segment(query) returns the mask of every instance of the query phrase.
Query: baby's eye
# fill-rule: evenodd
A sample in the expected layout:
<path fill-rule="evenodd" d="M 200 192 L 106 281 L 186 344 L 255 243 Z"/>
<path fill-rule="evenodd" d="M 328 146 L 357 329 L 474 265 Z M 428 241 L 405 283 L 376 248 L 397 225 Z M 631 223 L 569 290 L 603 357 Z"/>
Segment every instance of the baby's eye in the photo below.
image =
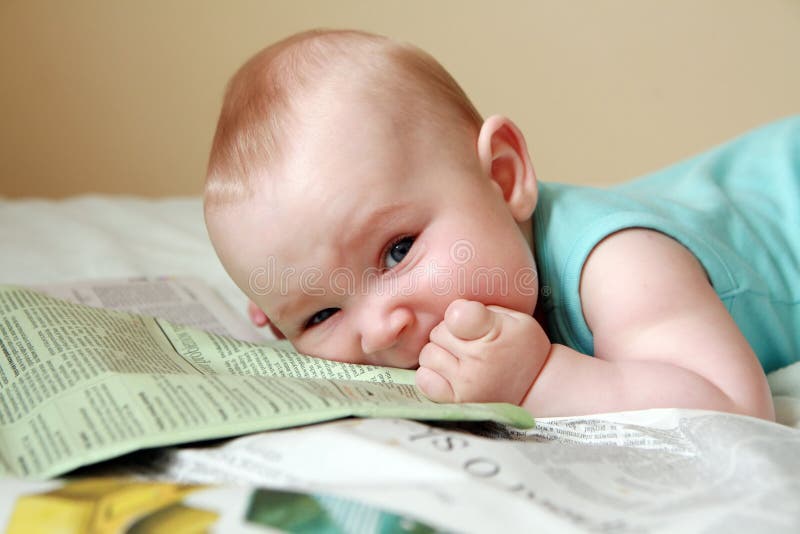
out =
<path fill-rule="evenodd" d="M 304 329 L 307 329 L 323 322 L 332 316 L 340 310 L 337 308 L 327 308 L 316 313 L 309 318 L 304 325 Z"/>
<path fill-rule="evenodd" d="M 408 253 L 414 242 L 415 238 L 411 236 L 407 236 L 397 240 L 391 244 L 385 254 L 384 261 L 386 267 L 390 269 L 399 264 L 405 257 Z"/>

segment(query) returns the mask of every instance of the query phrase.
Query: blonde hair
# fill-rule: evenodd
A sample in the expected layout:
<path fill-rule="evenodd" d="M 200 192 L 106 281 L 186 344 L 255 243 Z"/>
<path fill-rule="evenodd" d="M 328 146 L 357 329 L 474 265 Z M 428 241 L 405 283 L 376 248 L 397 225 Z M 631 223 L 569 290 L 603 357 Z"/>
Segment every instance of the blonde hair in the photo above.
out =
<path fill-rule="evenodd" d="M 252 181 L 281 155 L 281 139 L 286 137 L 299 113 L 298 104 L 304 96 L 326 84 L 352 84 L 370 95 L 387 97 L 385 103 L 396 105 L 399 96 L 411 98 L 406 120 L 425 120 L 451 129 L 455 123 L 477 134 L 483 120 L 460 86 L 433 57 L 416 47 L 366 32 L 346 30 L 312 30 L 291 36 L 268 47 L 255 55 L 239 69 L 228 84 L 209 158 L 205 188 L 206 207 L 237 202 L 252 194 Z"/>

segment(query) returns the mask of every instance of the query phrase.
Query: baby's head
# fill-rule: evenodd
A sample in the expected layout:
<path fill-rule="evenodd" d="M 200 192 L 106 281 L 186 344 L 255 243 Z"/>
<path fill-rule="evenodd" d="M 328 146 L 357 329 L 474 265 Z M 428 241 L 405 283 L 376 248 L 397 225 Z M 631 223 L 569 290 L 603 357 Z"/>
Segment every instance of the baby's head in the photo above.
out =
<path fill-rule="evenodd" d="M 258 53 L 239 70 L 229 84 L 212 147 L 205 190 L 205 218 L 211 240 L 228 274 L 300 351 L 330 359 L 413 368 L 432 328 L 442 320 L 447 305 L 459 297 L 532 313 L 536 301 L 536 271 L 530 247 L 530 220 L 537 198 L 535 178 L 522 135 L 508 119 L 495 116 L 484 121 L 459 86 L 435 60 L 417 48 L 374 35 L 349 31 L 313 31 L 290 37 Z"/>

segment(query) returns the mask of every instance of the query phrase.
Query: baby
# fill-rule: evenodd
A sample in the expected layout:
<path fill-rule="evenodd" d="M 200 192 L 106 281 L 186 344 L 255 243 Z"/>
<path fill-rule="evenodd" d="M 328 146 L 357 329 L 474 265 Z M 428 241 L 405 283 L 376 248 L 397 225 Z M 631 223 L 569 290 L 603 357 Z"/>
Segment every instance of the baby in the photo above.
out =
<path fill-rule="evenodd" d="M 781 227 L 800 228 L 800 182 L 785 163 L 798 156 L 800 121 L 783 121 L 712 152 L 630 184 L 605 190 L 537 182 L 522 132 L 507 117 L 482 118 L 453 78 L 432 57 L 412 46 L 358 31 L 310 31 L 290 37 L 258 53 L 240 69 L 229 83 L 211 151 L 205 190 L 205 216 L 210 238 L 227 272 L 251 300 L 251 316 L 304 353 L 333 360 L 416 369 L 416 385 L 432 400 L 444 402 L 511 402 L 540 417 L 662 407 L 704 408 L 774 419 L 774 412 L 764 372 L 788 364 L 800 353 L 800 308 L 798 304 L 800 239 L 782 234 Z"/>

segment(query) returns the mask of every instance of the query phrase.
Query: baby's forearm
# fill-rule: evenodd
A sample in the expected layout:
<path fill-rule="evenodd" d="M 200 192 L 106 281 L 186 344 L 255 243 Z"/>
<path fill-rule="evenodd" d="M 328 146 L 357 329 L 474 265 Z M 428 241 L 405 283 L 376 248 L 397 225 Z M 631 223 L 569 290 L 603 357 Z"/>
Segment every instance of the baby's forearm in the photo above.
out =
<path fill-rule="evenodd" d="M 701 375 L 673 364 L 655 361 L 612 361 L 586 356 L 563 345 L 553 344 L 548 359 L 521 405 L 537 417 L 588 414 L 663 407 L 704 409 L 744 414 L 774 420 L 774 409 L 768 394 L 729 394 Z"/>

